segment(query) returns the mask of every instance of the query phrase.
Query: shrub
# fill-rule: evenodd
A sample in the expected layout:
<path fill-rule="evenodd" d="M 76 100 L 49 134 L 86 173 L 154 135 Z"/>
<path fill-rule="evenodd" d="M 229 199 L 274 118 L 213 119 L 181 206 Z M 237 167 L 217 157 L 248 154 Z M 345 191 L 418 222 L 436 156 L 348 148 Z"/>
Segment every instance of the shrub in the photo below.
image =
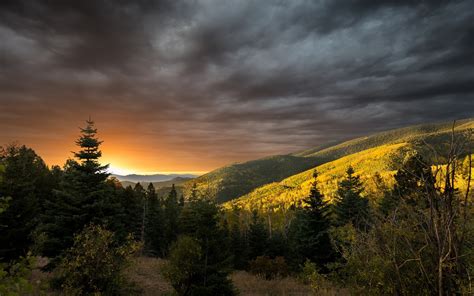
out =
<path fill-rule="evenodd" d="M 195 280 L 200 271 L 200 264 L 202 252 L 201 247 L 195 239 L 187 236 L 181 236 L 171 247 L 168 263 L 163 268 L 163 276 L 170 282 L 172 286 L 179 295 L 188 295 Z"/>
<path fill-rule="evenodd" d="M 31 271 L 35 263 L 34 258 L 29 255 L 26 257 L 22 257 L 16 262 L 9 265 L 0 262 L 0 295 L 6 295 L 11 296 L 32 294 L 34 289 L 30 282 L 28 280 L 31 274 Z"/>
<path fill-rule="evenodd" d="M 117 246 L 113 238 L 114 234 L 100 226 L 91 225 L 85 228 L 82 232 L 75 236 L 73 247 L 68 250 L 55 271 L 55 277 L 52 284 L 57 288 L 63 290 L 66 295 L 129 295 L 132 291 L 132 285 L 124 278 L 123 271 L 127 266 L 132 255 L 139 249 L 139 245 L 130 238 L 122 246 Z"/>
<path fill-rule="evenodd" d="M 309 284 L 312 290 L 315 295 L 329 295 L 334 289 L 330 282 L 325 275 L 320 274 L 316 264 L 308 260 L 304 264 L 301 272 L 299 277 L 305 284 Z"/>
<path fill-rule="evenodd" d="M 171 247 L 168 263 L 163 267 L 163 275 L 171 284 L 179 296 L 180 295 L 235 295 L 235 291 L 232 283 L 227 276 L 227 273 L 221 270 L 216 270 L 208 261 L 208 255 L 200 242 L 196 239 L 189 236 L 181 236 Z"/>
<path fill-rule="evenodd" d="M 250 262 L 250 272 L 256 275 L 264 278 L 268 280 L 273 279 L 279 277 L 284 277 L 288 275 L 288 267 L 284 258 L 279 256 L 273 259 L 267 256 L 259 256 Z"/>

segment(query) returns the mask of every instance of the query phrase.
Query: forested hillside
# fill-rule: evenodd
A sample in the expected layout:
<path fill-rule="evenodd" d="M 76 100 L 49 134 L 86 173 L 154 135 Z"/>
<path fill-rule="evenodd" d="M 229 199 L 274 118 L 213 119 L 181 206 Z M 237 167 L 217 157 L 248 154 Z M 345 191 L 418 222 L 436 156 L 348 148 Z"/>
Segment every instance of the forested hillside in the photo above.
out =
<path fill-rule="evenodd" d="M 218 169 L 188 182 L 185 186 L 187 193 L 195 182 L 199 190 L 208 192 L 210 196 L 215 196 L 218 202 L 225 202 L 248 194 L 253 190 L 263 185 L 275 182 L 279 182 L 286 178 L 340 158 L 369 149 L 380 147 L 380 151 L 374 153 L 384 154 L 384 149 L 393 144 L 405 144 L 411 147 L 426 152 L 431 149 L 425 143 L 441 149 L 445 148 L 450 143 L 451 131 L 454 122 L 445 122 L 441 123 L 419 125 L 383 132 L 369 136 L 355 139 L 327 147 L 330 144 L 288 155 L 274 156 L 247 162 L 235 164 Z M 474 119 L 458 120 L 455 127 L 456 132 L 461 132 L 474 127 Z M 390 159 L 385 159 L 384 163 L 372 164 L 378 166 L 381 174 L 394 169 L 387 161 Z M 432 161 L 444 161 L 441 159 L 432 159 Z M 400 153 L 394 157 L 403 157 Z M 429 153 L 425 153 L 430 157 L 434 157 Z M 339 171 L 344 170 L 340 167 Z"/>

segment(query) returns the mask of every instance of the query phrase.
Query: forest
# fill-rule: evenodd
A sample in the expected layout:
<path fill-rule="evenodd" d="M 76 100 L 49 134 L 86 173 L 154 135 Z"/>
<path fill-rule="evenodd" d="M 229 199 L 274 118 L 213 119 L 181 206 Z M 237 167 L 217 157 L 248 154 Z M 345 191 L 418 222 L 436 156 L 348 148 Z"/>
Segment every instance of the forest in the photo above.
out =
<path fill-rule="evenodd" d="M 108 166 L 101 163 L 101 140 L 93 121 L 88 120 L 76 142 L 77 150 L 63 166 L 48 166 L 33 149 L 19 144 L 5 145 L 0 152 L 0 295 L 153 295 L 135 282 L 128 273 L 137 261 L 163 262 L 151 272 L 160 274 L 171 288 L 164 295 L 246 295 L 233 281 L 236 272 L 243 271 L 263 281 L 283 282 L 290 277 L 308 288 L 303 294 L 330 295 L 470 295 L 474 293 L 472 275 L 474 271 L 474 234 L 472 180 L 472 129 L 456 130 L 454 123 L 450 132 L 443 135 L 442 144 L 422 140 L 417 147 L 404 142 L 373 145 L 366 141 L 359 150 L 344 154 L 341 149 L 325 150 L 316 157 L 297 161 L 288 172 L 277 172 L 280 183 L 271 183 L 272 178 L 261 176 L 258 185 L 266 185 L 251 191 L 248 186 L 225 197 L 226 187 L 217 194 L 202 179 L 190 180 L 187 191 L 172 187 L 166 192 L 159 191 L 151 184 L 133 184 L 125 187 L 108 173 Z M 402 156 L 385 172 L 376 160 L 391 158 L 396 154 Z M 242 184 L 252 184 L 252 174 L 241 173 Z M 41 280 L 34 277 L 39 271 Z M 294 155 L 283 159 L 298 158 Z"/>

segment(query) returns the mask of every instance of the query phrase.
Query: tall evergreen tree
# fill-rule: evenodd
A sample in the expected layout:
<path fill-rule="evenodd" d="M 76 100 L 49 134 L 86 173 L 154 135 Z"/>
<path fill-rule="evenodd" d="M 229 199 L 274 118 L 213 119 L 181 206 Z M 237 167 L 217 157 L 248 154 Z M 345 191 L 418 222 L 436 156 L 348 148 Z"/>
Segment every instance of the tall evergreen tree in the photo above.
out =
<path fill-rule="evenodd" d="M 43 160 L 31 149 L 24 146 L 18 146 L 12 145 L 3 149 L 0 153 L 0 167 L 3 168 L 0 173 L 0 195 L 9 198 L 9 207 L 2 213 L 0 213 L 0 260 L 10 261 L 20 256 L 25 255 L 27 251 L 32 243 L 31 235 L 37 224 L 42 211 L 44 200 L 51 195 L 52 190 L 55 186 L 53 178 Z"/>
<path fill-rule="evenodd" d="M 265 255 L 267 248 L 268 238 L 269 238 L 267 229 L 263 220 L 258 214 L 256 210 L 252 214 L 252 218 L 251 222 L 249 226 L 248 237 L 249 258 L 250 260 L 254 259 L 259 256 Z"/>
<path fill-rule="evenodd" d="M 355 227 L 361 229 L 366 227 L 369 217 L 369 207 L 368 200 L 361 196 L 363 189 L 363 185 L 359 177 L 354 175 L 354 170 L 350 165 L 346 172 L 346 177 L 339 184 L 336 197 L 336 201 L 334 205 L 334 210 L 336 214 L 336 225 L 344 225 L 351 222 Z"/>
<path fill-rule="evenodd" d="M 60 254 L 63 250 L 72 246 L 74 234 L 82 230 L 84 226 L 92 222 L 98 224 L 108 224 L 115 215 L 111 210 L 111 205 L 114 203 L 110 188 L 105 182 L 109 175 L 106 171 L 108 165 L 103 166 L 98 162 L 102 154 L 99 148 L 102 142 L 96 137 L 97 130 L 94 126 L 94 122 L 89 119 L 86 123 L 86 127 L 81 129 L 81 134 L 76 143 L 80 150 L 74 153 L 76 160 L 68 160 L 65 166 L 59 190 L 55 191 L 51 199 L 47 202 L 46 211 L 41 229 L 47 236 L 44 242 L 43 249 L 44 256 L 55 257 Z"/>
<path fill-rule="evenodd" d="M 165 251 L 166 253 L 172 242 L 176 240 L 179 230 L 179 221 L 178 221 L 181 208 L 178 202 L 177 193 L 176 189 L 174 183 L 168 195 L 164 201 L 163 213 L 164 229 L 164 239 Z"/>
<path fill-rule="evenodd" d="M 233 223 L 229 230 L 230 249 L 232 253 L 233 257 L 233 265 L 235 269 L 242 270 L 247 267 L 248 259 L 248 251 L 247 244 L 245 236 L 242 232 L 238 223 Z"/>
<path fill-rule="evenodd" d="M 126 238 L 129 234 L 133 235 L 135 239 L 138 239 L 141 227 L 143 207 L 142 206 L 141 201 L 137 196 L 136 191 L 130 185 L 123 189 L 120 199 L 122 208 L 124 212 L 125 220 L 126 221 L 125 232 L 120 234 L 120 236 L 122 239 Z"/>
<path fill-rule="evenodd" d="M 148 203 L 148 214 L 145 235 L 145 247 L 148 254 L 154 255 L 163 256 L 164 252 L 164 233 L 163 235 L 164 226 L 162 206 L 156 192 L 154 185 L 151 182 L 148 187 L 146 192 Z"/>
<path fill-rule="evenodd" d="M 196 239 L 199 243 L 201 249 L 201 253 L 198 271 L 193 278 L 192 288 L 193 292 L 189 295 L 234 295 L 235 293 L 232 283 L 228 278 L 231 265 L 231 255 L 229 251 L 228 240 L 225 230 L 219 226 L 219 209 L 216 203 L 208 199 L 200 199 L 186 203 L 180 216 L 181 233 Z"/>
<path fill-rule="evenodd" d="M 146 243 L 145 242 L 145 230 L 147 217 L 148 205 L 147 195 L 142 185 L 138 182 L 135 186 L 134 188 L 134 192 L 135 198 L 138 202 L 140 205 L 141 210 L 140 213 L 140 226 L 136 233 L 135 234 L 135 238 L 141 241 L 142 244 Z"/>
<path fill-rule="evenodd" d="M 307 259 L 317 264 L 322 267 L 334 259 L 335 253 L 332 247 L 328 232 L 330 225 L 328 204 L 323 195 L 319 190 L 317 186 L 317 172 L 315 171 L 313 175 L 314 181 L 311 187 L 309 196 L 303 199 L 303 208 L 297 211 L 296 218 L 292 226 L 291 234 L 293 255 L 298 263 L 301 264 Z"/>
<path fill-rule="evenodd" d="M 435 182 L 436 182 L 431 170 L 431 166 L 424 160 L 422 156 L 418 154 L 415 154 L 410 156 L 405 160 L 401 169 L 394 175 L 395 183 L 393 190 L 387 194 L 384 195 L 379 205 L 379 209 L 382 213 L 387 214 L 394 210 L 399 204 L 402 199 L 409 205 L 413 206 L 418 205 L 422 207 L 427 207 L 427 202 L 424 197 L 427 192 L 435 192 Z"/>

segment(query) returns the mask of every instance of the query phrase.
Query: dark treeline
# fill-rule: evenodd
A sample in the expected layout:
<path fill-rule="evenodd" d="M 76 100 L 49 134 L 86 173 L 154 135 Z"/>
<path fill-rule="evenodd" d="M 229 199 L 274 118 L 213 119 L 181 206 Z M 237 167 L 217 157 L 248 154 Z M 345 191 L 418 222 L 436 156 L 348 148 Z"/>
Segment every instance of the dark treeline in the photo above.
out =
<path fill-rule="evenodd" d="M 310 192 L 298 207 L 291 208 L 291 222 L 284 229 L 273 227 L 265 215 L 254 211 L 250 213 L 236 208 L 226 211 L 194 186 L 188 196 L 179 196 L 174 186 L 166 196 L 158 196 L 151 182 L 145 189 L 140 183 L 123 188 L 119 181 L 108 176 L 107 167 L 100 163 L 100 142 L 93 122 L 89 120 L 77 141 L 78 151 L 63 167 L 48 168 L 40 157 L 29 147 L 12 145 L 2 149 L 0 156 L 0 294 L 21 295 L 23 289 L 32 289 L 20 280 L 32 266 L 34 256 L 48 257 L 49 262 L 45 269 L 54 272 L 51 288 L 64 291 L 69 295 L 86 295 L 96 293 L 114 295 L 139 293 L 125 278 L 122 271 L 130 257 L 136 254 L 166 258 L 167 263 L 162 272 L 179 295 L 232 295 L 237 293 L 228 277 L 232 269 L 243 269 L 268 279 L 300 273 L 318 289 L 330 282 L 350 289 L 356 293 L 378 295 L 446 295 L 470 293 L 470 276 L 473 267 L 472 204 L 469 190 L 472 164 L 470 154 L 453 146 L 446 158 L 446 164 L 434 170 L 419 153 L 409 156 L 395 175 L 393 188 L 380 183 L 380 196 L 373 202 L 363 195 L 364 185 L 352 167 L 348 167 L 345 177 L 340 181 L 335 201 L 329 203 L 318 188 L 316 171 Z M 463 191 L 456 187 L 457 178 L 462 178 L 468 189 Z"/>

